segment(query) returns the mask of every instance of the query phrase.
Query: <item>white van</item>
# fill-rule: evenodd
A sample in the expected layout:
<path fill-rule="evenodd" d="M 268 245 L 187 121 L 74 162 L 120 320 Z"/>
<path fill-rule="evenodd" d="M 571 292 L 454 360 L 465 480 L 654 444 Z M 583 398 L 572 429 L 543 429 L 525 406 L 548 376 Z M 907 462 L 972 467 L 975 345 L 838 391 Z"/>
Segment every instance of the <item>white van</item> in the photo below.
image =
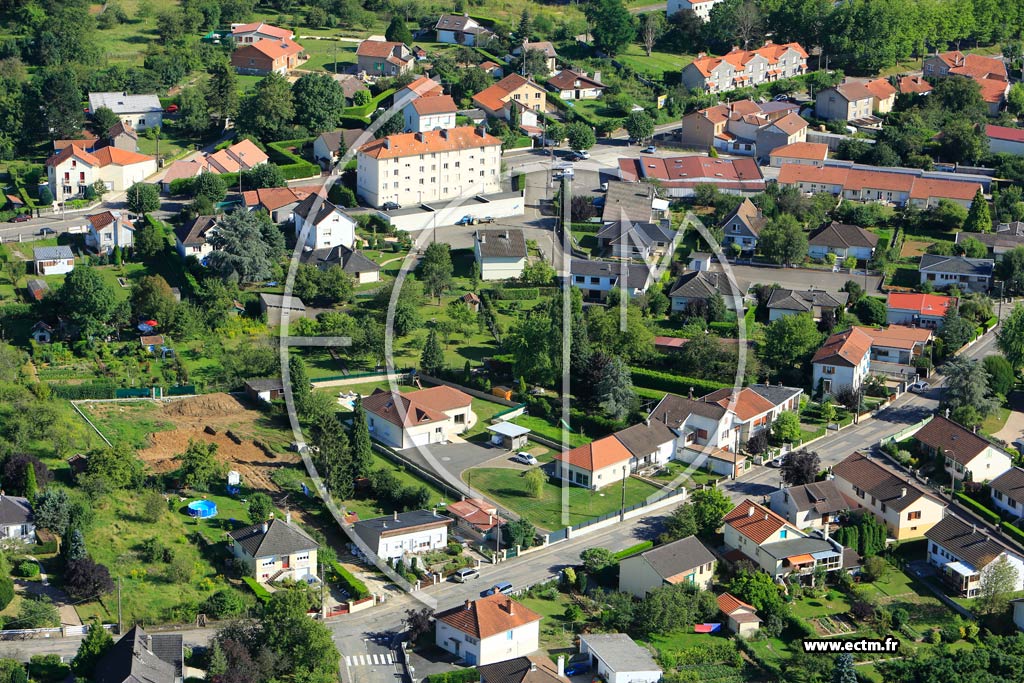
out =
<path fill-rule="evenodd" d="M 465 583 L 472 579 L 480 578 L 480 574 L 477 568 L 466 567 L 456 571 L 452 576 L 455 581 Z"/>

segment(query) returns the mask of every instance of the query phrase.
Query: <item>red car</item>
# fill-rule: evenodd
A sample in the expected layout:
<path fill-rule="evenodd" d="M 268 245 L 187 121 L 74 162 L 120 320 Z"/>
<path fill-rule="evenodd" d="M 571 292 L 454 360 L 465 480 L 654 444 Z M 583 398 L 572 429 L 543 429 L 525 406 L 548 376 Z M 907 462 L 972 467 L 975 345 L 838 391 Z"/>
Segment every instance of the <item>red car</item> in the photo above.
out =
<path fill-rule="evenodd" d="M 9 222 L 16 223 L 25 222 L 31 220 L 31 216 L 27 214 L 19 214 L 9 219 Z"/>
<path fill-rule="evenodd" d="M 165 112 L 168 113 L 172 113 L 172 114 L 177 112 L 179 108 L 177 104 L 172 104 L 167 107 L 166 106 Z"/>

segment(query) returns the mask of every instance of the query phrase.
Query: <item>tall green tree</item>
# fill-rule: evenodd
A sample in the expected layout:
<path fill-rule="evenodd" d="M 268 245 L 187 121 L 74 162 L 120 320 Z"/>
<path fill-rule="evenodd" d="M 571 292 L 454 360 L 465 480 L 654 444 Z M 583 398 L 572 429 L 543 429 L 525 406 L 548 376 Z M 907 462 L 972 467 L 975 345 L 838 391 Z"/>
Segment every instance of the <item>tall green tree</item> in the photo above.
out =
<path fill-rule="evenodd" d="M 91 126 L 94 133 L 102 138 L 106 136 L 109 130 L 114 126 L 120 122 L 120 117 L 107 107 L 98 107 L 92 114 L 92 122 Z"/>
<path fill-rule="evenodd" d="M 240 282 L 247 283 L 270 279 L 278 268 L 278 261 L 282 255 L 283 237 L 277 227 L 272 222 L 267 226 L 268 216 L 237 209 L 223 218 L 210 241 L 215 250 L 208 258 L 208 268 L 224 277 L 235 276 Z M 279 240 L 271 238 L 275 232 Z"/>
<path fill-rule="evenodd" d="M 239 88 L 236 74 L 233 67 L 225 60 L 220 60 L 210 68 L 210 77 L 207 81 L 204 89 L 209 113 L 215 117 L 222 127 L 227 119 L 232 118 L 238 115 L 240 102 L 239 97 Z"/>
<path fill-rule="evenodd" d="M 324 683 L 337 677 L 340 655 L 332 640 L 331 632 L 325 624 L 308 616 L 307 611 L 311 605 L 309 591 L 304 585 L 274 592 L 267 604 L 260 620 L 259 634 L 256 640 L 255 649 L 265 648 L 274 653 L 276 662 L 275 671 L 282 678 L 290 676 L 297 681 L 308 681 L 312 683 Z"/>
<path fill-rule="evenodd" d="M 113 639 L 109 632 L 104 628 L 97 618 L 93 618 L 90 622 L 86 636 L 81 642 L 77 653 L 71 663 L 72 669 L 76 676 L 91 678 L 94 674 L 97 663 L 109 650 L 113 645 Z"/>
<path fill-rule="evenodd" d="M 650 139 L 654 135 L 655 129 L 655 125 L 654 121 L 646 111 L 631 112 L 624 120 L 623 125 L 632 140 L 643 141 Z"/>
<path fill-rule="evenodd" d="M 155 221 L 145 220 L 135 232 L 133 246 L 136 254 L 145 261 L 149 261 L 165 253 L 168 247 L 167 236 L 161 221 Z"/>
<path fill-rule="evenodd" d="M 1010 363 L 1004 356 L 998 355 L 991 355 L 985 357 L 982 362 L 985 369 L 988 372 L 990 380 L 990 387 L 993 393 L 1003 397 L 1007 396 L 1014 386 L 1016 381 L 1014 370 Z"/>
<path fill-rule="evenodd" d="M 596 136 L 593 129 L 590 125 L 583 121 L 578 120 L 568 124 L 565 128 L 566 135 L 570 148 L 576 151 L 588 150 L 596 144 Z"/>
<path fill-rule="evenodd" d="M 183 89 L 180 94 L 179 125 L 188 133 L 195 136 L 202 136 L 209 130 L 211 122 L 207 96 L 199 87 L 190 86 Z"/>
<path fill-rule="evenodd" d="M 980 188 L 976 192 L 963 227 L 965 232 L 991 232 L 993 228 L 991 217 L 988 204 Z"/>
<path fill-rule="evenodd" d="M 244 134 L 251 134 L 261 140 L 270 141 L 285 139 L 291 121 L 295 119 L 295 107 L 291 88 L 285 77 L 275 72 L 263 78 L 242 102 L 236 124 L 239 131 Z"/>
<path fill-rule="evenodd" d="M 432 295 L 437 297 L 439 303 L 442 295 L 451 285 L 454 268 L 451 257 L 451 250 L 449 244 L 442 242 L 432 242 L 425 250 L 421 267 L 423 283 L 426 288 Z"/>
<path fill-rule="evenodd" d="M 820 345 L 822 337 L 812 317 L 808 313 L 799 315 L 785 316 L 774 321 L 765 328 L 764 343 L 764 356 L 769 364 L 779 369 L 789 368 L 796 364 L 805 362 Z"/>
<path fill-rule="evenodd" d="M 111 284 L 101 276 L 96 269 L 83 265 L 79 265 L 67 275 L 58 292 L 58 302 L 74 327 L 78 328 L 81 338 L 90 338 L 108 332 L 118 313 L 118 297 Z"/>
<path fill-rule="evenodd" d="M 770 221 L 762 230 L 758 244 L 759 248 L 764 255 L 775 263 L 784 265 L 802 263 L 807 253 L 808 242 L 806 234 L 800 224 L 794 216 L 787 214 L 782 214 Z"/>
<path fill-rule="evenodd" d="M 36 106 L 41 105 L 43 112 L 42 122 L 45 126 L 44 134 L 51 135 L 53 139 L 68 139 L 78 136 L 84 123 L 82 101 L 83 93 L 74 69 L 69 65 L 45 68 L 34 78 L 37 85 L 39 96 L 35 101 Z"/>
<path fill-rule="evenodd" d="M 361 397 L 357 397 L 354 406 L 353 416 L 350 431 L 350 441 L 352 449 L 351 457 L 353 477 L 365 477 L 369 476 L 373 463 L 372 444 L 365 410 L 363 406 Z"/>
<path fill-rule="evenodd" d="M 1015 371 L 1024 368 L 1024 305 L 1017 303 L 1010 314 L 1002 323 L 997 332 L 997 345 L 999 349 Z"/>
<path fill-rule="evenodd" d="M 428 333 L 426 341 L 421 356 L 420 367 L 423 372 L 430 375 L 436 375 L 444 366 L 444 358 L 440 343 L 435 329 L 431 328 Z"/>
<path fill-rule="evenodd" d="M 388 41 L 399 42 L 411 46 L 413 41 L 412 35 L 405 20 L 400 13 L 395 13 L 392 17 L 388 26 L 385 32 L 385 36 Z"/>
<path fill-rule="evenodd" d="M 585 6 L 585 13 L 590 26 L 590 30 L 595 48 L 608 55 L 614 56 L 634 39 L 636 32 L 634 19 L 621 0 L 593 0 Z"/>
<path fill-rule="evenodd" d="M 130 303 L 133 314 L 140 317 L 153 318 L 161 325 L 168 325 L 171 320 L 178 305 L 176 298 L 169 284 L 161 275 L 146 275 L 132 283 L 130 298 Z"/>
<path fill-rule="evenodd" d="M 180 463 L 177 472 L 183 486 L 198 490 L 208 490 L 214 483 L 225 478 L 227 467 L 217 457 L 218 447 L 216 443 L 208 443 L 200 441 L 190 440 L 188 446 L 184 452 L 176 455 L 174 459 Z"/>
<path fill-rule="evenodd" d="M 1009 561 L 1006 555 L 1002 555 L 983 571 L 976 602 L 981 611 L 986 614 L 1001 614 L 1007 611 L 1009 601 L 1015 590 L 1019 580 L 1018 571 Z"/>
<path fill-rule="evenodd" d="M 311 393 L 311 386 L 305 361 L 301 356 L 293 354 L 289 356 L 288 362 L 289 368 L 289 375 L 293 399 L 296 411 L 300 417 L 307 416 L 308 403 Z"/>
<path fill-rule="evenodd" d="M 140 181 L 132 185 L 126 192 L 126 205 L 129 211 L 133 213 L 140 214 L 156 211 L 160 208 L 160 200 L 158 188 L 153 184 Z"/>
<path fill-rule="evenodd" d="M 251 524 L 258 524 L 270 519 L 274 509 L 274 505 L 272 500 L 269 495 L 261 492 L 257 492 L 249 497 L 247 505 L 247 511 Z"/>
<path fill-rule="evenodd" d="M 846 653 L 837 655 L 831 679 L 831 683 L 858 683 L 858 679 L 854 665 L 854 659 L 852 654 Z"/>
<path fill-rule="evenodd" d="M 607 416 L 615 420 L 622 420 L 628 416 L 636 406 L 637 398 L 633 388 L 630 369 L 623 361 L 621 357 L 615 356 L 610 358 L 594 388 L 595 396 L 601 408 Z"/>
<path fill-rule="evenodd" d="M 354 494 L 354 481 L 352 475 L 351 456 L 347 433 L 334 413 L 319 415 L 312 429 L 313 443 L 317 450 L 316 465 L 327 487 L 336 498 L 343 500 L 351 499 Z"/>
<path fill-rule="evenodd" d="M 320 133 L 332 130 L 336 127 L 341 112 L 345 105 L 345 96 L 340 83 L 327 74 L 310 72 L 302 75 L 292 87 L 292 93 L 296 122 L 312 133 Z"/>
<path fill-rule="evenodd" d="M 715 487 L 704 489 L 693 491 L 690 502 L 692 506 L 698 534 L 705 538 L 712 538 L 722 524 L 724 516 L 732 509 L 733 505 L 727 496 L 719 489 Z"/>
<path fill-rule="evenodd" d="M 950 410 L 952 418 L 969 428 L 980 425 L 984 418 L 993 412 L 998 404 L 991 391 L 988 373 L 979 361 L 961 356 L 957 356 L 947 362 L 942 369 L 946 379 L 942 405 Z"/>

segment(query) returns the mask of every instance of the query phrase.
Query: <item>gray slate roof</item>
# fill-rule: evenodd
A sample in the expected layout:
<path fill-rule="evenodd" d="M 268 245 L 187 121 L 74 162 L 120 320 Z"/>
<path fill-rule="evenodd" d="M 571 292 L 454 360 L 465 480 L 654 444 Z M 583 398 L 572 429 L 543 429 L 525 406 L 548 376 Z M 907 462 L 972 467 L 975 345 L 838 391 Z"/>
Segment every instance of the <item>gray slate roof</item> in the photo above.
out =
<path fill-rule="evenodd" d="M 318 548 L 318 543 L 299 527 L 279 519 L 272 519 L 267 524 L 267 530 L 264 534 L 263 524 L 251 525 L 234 531 L 229 534 L 242 548 L 249 555 L 254 558 L 273 556 L 286 555 Z"/>
<path fill-rule="evenodd" d="M 377 263 L 368 258 L 360 252 L 348 248 L 343 245 L 338 245 L 334 247 L 308 252 L 308 258 L 303 259 L 328 266 L 339 265 L 344 272 L 351 274 L 379 271 L 380 267 Z"/>
<path fill-rule="evenodd" d="M 864 491 L 889 507 L 901 512 L 923 497 L 943 505 L 941 500 L 927 492 L 908 477 L 898 475 L 880 462 L 860 452 L 855 452 L 833 467 L 832 471 L 835 476 L 842 478 L 854 486 Z"/>
<path fill-rule="evenodd" d="M 713 297 L 716 292 L 725 297 L 733 297 L 734 293 L 731 285 L 725 273 L 706 271 L 695 271 L 686 273 L 677 278 L 669 290 L 669 297 L 684 297 L 690 299 L 708 299 Z M 741 281 L 737 281 L 740 296 L 744 295 L 749 285 Z"/>
<path fill-rule="evenodd" d="M 994 269 L 994 260 L 970 258 L 959 256 L 943 256 L 932 254 L 924 254 L 921 258 L 919 270 L 923 272 L 932 272 L 991 277 Z"/>
<path fill-rule="evenodd" d="M 662 578 L 667 579 L 687 571 L 715 561 L 715 556 L 694 536 L 686 537 L 640 554 L 647 562 Z"/>
<path fill-rule="evenodd" d="M 748 387 L 777 407 L 791 398 L 801 393 L 802 389 L 784 386 L 780 384 L 775 385 L 763 384 L 753 384 Z"/>
<path fill-rule="evenodd" d="M 819 246 L 837 248 L 866 247 L 874 248 L 878 241 L 878 236 L 858 226 L 838 223 L 834 221 L 822 227 L 811 236 L 808 241 L 808 246 Z"/>
<path fill-rule="evenodd" d="M 1024 244 L 1024 222 L 999 224 L 996 233 L 981 233 L 957 232 L 954 243 L 958 244 L 967 239 L 974 239 L 986 245 L 991 250 L 996 247 L 1011 249 Z"/>
<path fill-rule="evenodd" d="M 98 662 L 93 677 L 94 683 L 173 683 L 182 674 L 182 639 L 181 635 L 148 634 L 139 626 L 135 626 L 113 645 Z"/>
<path fill-rule="evenodd" d="M 189 224 L 182 225 L 175 228 L 175 234 L 178 240 L 185 246 L 202 245 L 207 242 L 207 236 L 211 228 L 215 227 L 217 222 L 217 216 L 211 215 L 199 215 Z"/>
<path fill-rule="evenodd" d="M 475 238 L 479 244 L 480 253 L 483 258 L 527 258 L 527 249 L 525 240 L 522 230 L 514 229 L 489 229 L 476 231 Z"/>
<path fill-rule="evenodd" d="M 605 202 L 602 217 L 603 222 L 626 220 L 638 222 L 650 221 L 652 217 L 652 205 L 655 194 L 654 188 L 646 183 L 635 183 L 614 181 L 609 184 L 609 188 L 605 195 Z"/>
<path fill-rule="evenodd" d="M 157 94 L 130 95 L 124 92 L 98 92 L 89 94 L 90 110 L 94 112 L 101 107 L 110 108 L 115 114 L 132 114 L 159 111 L 163 110 Z"/>
<path fill-rule="evenodd" d="M 258 392 L 261 391 L 283 391 L 283 381 L 279 378 L 253 378 L 245 381 L 244 385 L 247 389 Z"/>
<path fill-rule="evenodd" d="M 30 504 L 26 498 L 0 494 L 0 523 L 7 525 L 24 524 L 31 521 L 33 517 Z"/>
<path fill-rule="evenodd" d="M 34 261 L 41 261 L 67 259 L 74 259 L 74 254 L 71 248 L 65 244 L 58 246 L 37 247 L 33 249 Z"/>
<path fill-rule="evenodd" d="M 395 515 L 361 520 L 352 525 L 353 531 L 376 552 L 381 535 L 387 535 L 396 531 L 402 531 L 424 526 L 443 524 L 447 525 L 453 522 L 452 518 L 427 510 L 416 510 L 399 513 Z"/>
<path fill-rule="evenodd" d="M 309 195 L 296 206 L 294 210 L 294 214 L 298 215 L 317 226 L 333 213 L 336 212 L 344 214 L 344 212 L 327 199 L 314 193 Z M 318 210 L 315 215 L 311 215 L 315 204 L 321 202 Z"/>
<path fill-rule="evenodd" d="M 586 634 L 580 637 L 586 641 L 588 648 L 603 661 L 614 671 L 623 673 L 649 671 L 660 671 L 661 669 L 648 650 L 638 645 L 626 634 L 617 633 L 613 634 Z"/>
<path fill-rule="evenodd" d="M 992 490 L 1001 492 L 1010 499 L 1019 502 L 1024 502 L 1024 469 L 1015 466 L 990 482 L 990 486 Z"/>
<path fill-rule="evenodd" d="M 799 291 L 786 289 L 774 289 L 771 294 L 768 304 L 768 309 L 793 310 L 803 312 L 811 312 L 815 306 L 826 308 L 837 308 L 845 306 L 849 295 L 845 291 L 833 294 L 820 290 Z"/>
<path fill-rule="evenodd" d="M 944 548 L 953 554 L 971 564 L 975 570 L 981 571 L 1002 553 L 1008 550 L 1005 546 L 990 538 L 975 527 L 952 515 L 948 515 L 925 533 L 926 538 Z"/>
<path fill-rule="evenodd" d="M 284 296 L 278 294 L 261 292 L 259 296 L 264 305 L 269 308 L 284 308 Z M 290 296 L 288 308 L 290 310 L 305 312 L 306 308 L 304 303 L 297 296 Z"/>
<path fill-rule="evenodd" d="M 792 499 L 797 510 L 802 512 L 814 509 L 819 514 L 833 513 L 848 509 L 850 507 L 833 481 L 816 482 L 805 485 L 792 487 L 786 490 Z"/>
<path fill-rule="evenodd" d="M 663 422 L 647 420 L 647 423 L 639 423 L 617 432 L 613 436 L 618 440 L 635 456 L 639 458 L 652 454 L 661 446 L 675 439 L 675 434 Z"/>
<path fill-rule="evenodd" d="M 597 261 L 582 259 L 573 259 L 571 263 L 571 274 L 575 276 L 579 275 L 589 277 L 606 277 L 611 279 L 621 286 L 619 279 L 624 271 L 626 276 L 626 284 L 629 289 L 644 290 L 650 281 L 650 270 L 648 266 L 639 264 L 631 264 L 623 262 Z"/>
<path fill-rule="evenodd" d="M 678 429 L 690 414 L 694 414 L 711 419 L 719 420 L 727 413 L 726 409 L 717 404 L 687 398 L 673 394 L 666 394 L 650 414 L 650 421 L 659 421 L 673 429 Z"/>
<path fill-rule="evenodd" d="M 610 244 L 621 244 L 649 248 L 658 242 L 671 243 L 675 236 L 674 232 L 657 224 L 649 222 L 614 221 L 605 225 L 596 235 L 597 240 L 608 240 Z"/>

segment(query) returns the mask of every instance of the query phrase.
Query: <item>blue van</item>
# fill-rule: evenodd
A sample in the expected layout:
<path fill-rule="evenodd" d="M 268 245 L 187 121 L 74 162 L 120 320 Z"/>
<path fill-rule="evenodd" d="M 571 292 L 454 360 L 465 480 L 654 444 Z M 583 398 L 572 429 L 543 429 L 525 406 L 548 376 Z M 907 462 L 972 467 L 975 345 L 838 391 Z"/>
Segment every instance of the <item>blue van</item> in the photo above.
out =
<path fill-rule="evenodd" d="M 496 593 L 501 593 L 506 595 L 510 595 L 513 587 L 511 583 L 506 581 L 498 583 L 481 593 L 481 597 L 487 597 Z"/>

